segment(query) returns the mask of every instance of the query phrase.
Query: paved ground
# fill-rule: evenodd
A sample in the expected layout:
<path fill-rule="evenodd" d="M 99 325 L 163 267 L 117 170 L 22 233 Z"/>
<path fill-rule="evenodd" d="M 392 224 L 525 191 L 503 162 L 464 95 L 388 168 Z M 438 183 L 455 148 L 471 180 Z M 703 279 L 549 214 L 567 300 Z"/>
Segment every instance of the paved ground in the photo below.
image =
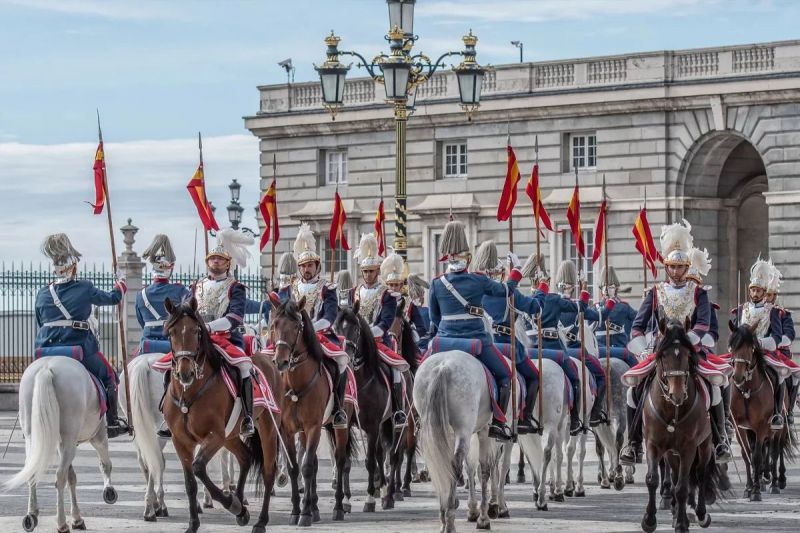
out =
<path fill-rule="evenodd" d="M 103 504 L 101 494 L 102 484 L 95 452 L 87 445 L 80 448 L 75 464 L 78 477 L 80 503 L 89 531 L 147 531 L 184 532 L 188 517 L 186 496 L 183 491 L 183 481 L 172 448 L 168 447 L 167 500 L 171 516 L 154 524 L 142 522 L 144 485 L 130 438 L 112 440 L 111 452 L 114 463 L 113 483 L 119 494 L 119 501 L 113 506 Z M 643 470 L 636 473 L 636 483 L 620 492 L 600 489 L 595 481 L 598 462 L 591 451 L 587 456 L 587 497 L 569 498 L 563 503 L 550 503 L 548 512 L 536 512 L 531 502 L 531 486 L 513 483 L 506 488 L 512 518 L 492 521 L 492 530 L 502 532 L 521 532 L 563 529 L 569 531 L 641 531 L 638 526 L 646 501 L 646 490 L 643 484 Z M 361 462 L 353 468 L 353 514 L 347 515 L 344 523 L 330 522 L 333 494 L 330 488 L 330 462 L 326 459 L 321 459 L 320 505 L 323 521 L 313 526 L 316 531 L 411 532 L 438 531 L 438 515 L 430 483 L 414 484 L 414 496 L 398 503 L 394 510 L 367 514 L 361 512 L 365 491 L 365 471 Z M 711 508 L 713 522 L 709 531 L 800 531 L 800 466 L 791 465 L 787 489 L 780 495 L 765 494 L 763 503 L 754 503 L 732 498 Z M 0 532 L 22 531 L 21 520 L 26 511 L 27 489 L 20 489 L 9 493 L 0 493 Z M 297 531 L 297 527 L 287 525 L 290 506 L 286 489 L 279 489 L 278 496 L 272 500 L 270 532 Z M 0 462 L 0 483 L 19 469 L 24 459 L 24 444 L 18 429 L 14 434 L 7 455 Z M 49 482 L 39 488 L 39 501 L 42 514 L 37 531 L 54 531 L 55 490 Z M 220 509 L 212 509 L 201 516 L 201 531 L 214 533 L 238 529 L 232 516 Z M 4 449 L 17 413 L 0 412 L 0 446 Z M 463 531 L 473 530 L 475 525 L 466 522 L 465 495 L 462 491 L 461 507 L 458 512 L 457 527 Z M 667 531 L 671 522 L 665 511 L 659 511 L 660 531 Z M 736 497 L 741 495 L 742 485 L 732 467 Z M 327 459 L 327 451 L 320 456 Z M 744 467 L 739 459 L 739 470 Z"/>

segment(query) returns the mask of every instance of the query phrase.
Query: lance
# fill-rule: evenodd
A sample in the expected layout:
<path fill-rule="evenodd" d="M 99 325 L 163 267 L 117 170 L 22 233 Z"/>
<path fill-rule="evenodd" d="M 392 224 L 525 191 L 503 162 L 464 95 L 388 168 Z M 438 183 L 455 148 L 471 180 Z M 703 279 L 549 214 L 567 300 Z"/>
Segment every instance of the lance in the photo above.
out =
<path fill-rule="evenodd" d="M 386 241 L 385 218 L 385 205 L 384 207 L 384 211 L 381 217 L 381 226 L 382 238 L 384 245 L 384 249 L 386 249 Z M 384 199 L 383 192 L 383 182 L 381 176 L 380 181 L 380 200 L 379 207 L 383 203 Z"/>
<path fill-rule="evenodd" d="M 512 289 L 509 293 L 509 300 L 507 304 L 509 309 L 510 331 L 511 386 L 511 395 L 512 417 L 511 430 L 512 436 L 516 436 L 517 432 L 518 413 L 517 396 L 516 346 L 515 325 L 515 305 L 514 292 Z M 509 251 L 513 253 L 513 206 L 512 211 L 509 215 L 508 221 Z M 510 125 L 508 125 L 507 145 L 510 146 Z"/>
<path fill-rule="evenodd" d="M 272 223 L 276 221 L 270 221 L 270 230 L 273 233 L 271 241 L 271 261 L 270 284 L 273 290 L 274 290 L 276 286 L 275 277 L 275 253 L 276 243 L 274 238 L 275 234 L 275 229 Z M 273 152 L 273 162 L 272 166 L 273 170 L 273 183 L 276 179 L 276 156 Z M 275 195 L 275 203 L 274 208 L 277 209 L 277 188 L 276 186 Z"/>
<path fill-rule="evenodd" d="M 123 320 L 125 309 L 124 305 L 125 295 L 124 292 L 118 306 L 118 325 L 123 372 L 125 379 L 125 392 L 126 404 L 128 407 L 128 423 L 130 434 L 134 435 L 134 427 L 130 396 L 130 391 L 129 378 L 127 370 L 128 361 L 127 354 L 127 350 L 126 333 Z M 118 267 L 117 262 L 117 258 L 113 228 L 111 206 L 107 176 L 105 154 L 105 147 L 103 150 L 102 168 L 103 174 L 103 187 L 106 207 L 108 227 L 111 247 L 112 263 L 112 269 L 116 275 Z M 98 134 L 100 143 L 103 142 L 102 132 L 100 124 L 99 110 L 97 110 Z"/>
<path fill-rule="evenodd" d="M 609 276 L 608 253 L 608 224 L 607 220 L 608 216 L 605 174 L 603 174 L 602 191 L 603 199 L 601 204 L 604 210 L 603 215 L 603 230 L 604 264 L 605 278 L 604 280 L 607 299 L 611 297 L 609 291 Z M 610 340 L 611 336 L 610 325 L 610 318 L 607 314 L 605 322 L 605 329 L 606 333 L 605 337 L 606 345 L 606 382 L 607 386 L 606 401 L 609 422 L 612 418 L 611 385 L 611 349 Z"/>
<path fill-rule="evenodd" d="M 203 159 L 202 141 L 201 132 L 198 132 L 199 161 L 203 174 L 203 178 L 204 190 L 205 192 L 205 173 Z M 209 253 L 209 249 L 208 230 L 204 227 L 204 237 L 205 253 L 205 257 L 207 257 Z M 209 203 L 206 194 L 206 201 L 209 206 L 209 210 L 211 207 L 210 201 Z"/>
<path fill-rule="evenodd" d="M 643 294 L 647 292 L 648 287 L 647 270 L 647 260 L 646 255 L 651 254 L 646 241 L 644 247 L 646 249 L 646 253 L 644 254 L 642 259 L 643 263 Z M 646 211 L 646 203 L 647 199 L 646 194 L 646 185 L 644 188 L 644 205 L 643 209 Z M 640 208 L 641 213 L 642 208 Z"/>
<path fill-rule="evenodd" d="M 334 260 L 336 249 L 336 243 L 337 239 L 335 238 L 330 244 L 331 248 L 330 261 L 329 259 L 330 281 L 332 284 L 334 281 Z M 337 174 L 336 189 L 336 193 L 338 196 L 338 185 L 339 183 Z M 335 209 L 339 208 L 338 204 L 335 201 Z M 339 213 L 334 213 L 335 218 Z M 338 230 L 337 232 L 337 237 L 338 239 Z"/>
<path fill-rule="evenodd" d="M 537 322 L 536 326 L 537 336 L 537 356 L 539 380 L 538 394 L 538 416 L 540 435 L 542 431 L 543 415 L 543 352 L 541 332 L 541 317 L 542 311 L 540 307 L 540 311 L 537 317 Z M 541 260 L 540 242 L 541 238 L 540 236 L 539 203 L 539 191 L 537 190 L 537 197 L 534 204 L 534 214 L 536 229 L 536 252 L 534 272 L 539 271 L 539 264 Z M 535 165 L 538 166 L 538 134 L 535 137 Z M 535 278 L 534 282 L 539 281 Z M 514 338 L 511 342 L 515 342 Z"/>
<path fill-rule="evenodd" d="M 737 329 L 741 322 L 741 312 L 743 308 L 741 297 L 741 270 L 738 270 L 737 279 L 737 315 L 736 319 L 737 321 L 736 323 Z"/>
<path fill-rule="evenodd" d="M 578 310 L 579 332 L 580 349 L 581 371 L 581 387 L 584 389 L 581 391 L 582 411 L 582 428 L 584 433 L 587 431 L 586 426 L 587 407 L 586 406 L 586 369 L 585 346 L 584 314 L 578 303 Z M 581 255 L 579 245 L 582 238 L 582 230 L 580 220 L 580 209 L 578 205 L 577 215 L 578 219 L 577 225 L 579 232 L 578 236 L 574 236 L 576 252 L 576 259 L 578 288 L 582 291 L 581 268 Z M 576 190 L 579 190 L 578 167 L 575 165 L 575 178 Z"/>

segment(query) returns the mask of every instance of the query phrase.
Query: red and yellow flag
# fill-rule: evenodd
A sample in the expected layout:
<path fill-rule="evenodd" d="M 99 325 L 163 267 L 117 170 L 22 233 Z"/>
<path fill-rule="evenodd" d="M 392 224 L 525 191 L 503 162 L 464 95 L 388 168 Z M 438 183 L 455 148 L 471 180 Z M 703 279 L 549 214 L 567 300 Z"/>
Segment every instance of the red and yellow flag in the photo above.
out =
<path fill-rule="evenodd" d="M 636 241 L 636 248 L 643 257 L 646 265 L 650 267 L 653 276 L 657 275 L 655 262 L 663 260 L 655 245 L 646 215 L 646 208 L 642 208 L 634 224 L 632 231 Z"/>
<path fill-rule="evenodd" d="M 204 178 L 203 164 L 201 162 L 192 178 L 186 186 L 196 207 L 200 218 L 206 232 L 212 230 L 218 231 L 219 227 L 214 217 L 213 212 L 206 196 Z"/>
<path fill-rule="evenodd" d="M 274 177 L 272 183 L 263 196 L 259 204 L 259 209 L 265 224 L 265 228 L 261 236 L 259 247 L 261 252 L 272 237 L 273 245 L 276 245 L 279 239 L 279 228 L 277 208 L 276 185 L 276 181 Z"/>
<path fill-rule="evenodd" d="M 600 207 L 600 212 L 596 223 L 594 235 L 594 247 L 592 259 L 592 265 L 600 258 L 603 248 L 606 244 L 605 223 L 607 208 L 606 200 L 603 200 Z"/>
<path fill-rule="evenodd" d="M 337 241 L 341 243 L 342 248 L 346 251 L 350 249 L 346 239 L 344 228 L 346 221 L 346 213 L 341 199 L 337 190 L 335 193 L 335 202 L 332 221 L 329 236 L 329 241 L 331 250 L 335 250 Z"/>
<path fill-rule="evenodd" d="M 510 218 L 517 199 L 517 185 L 521 177 L 516 157 L 513 149 L 510 144 L 507 147 L 507 173 L 497 212 L 497 221 L 506 221 Z"/>
<path fill-rule="evenodd" d="M 378 243 L 378 252 L 382 257 L 385 253 L 385 236 L 383 230 L 385 219 L 384 201 L 381 198 L 376 214 L 374 225 L 376 235 Z"/>
<path fill-rule="evenodd" d="M 101 214 L 106 201 L 105 186 L 105 177 L 106 179 L 103 141 L 100 139 L 97 149 L 93 167 L 94 173 L 95 195 L 95 201 L 92 205 L 94 215 Z"/>
<path fill-rule="evenodd" d="M 567 213 L 567 217 L 579 257 L 585 257 L 585 247 L 582 234 L 580 212 L 579 186 L 576 183 L 573 194 L 568 207 Z"/>
<path fill-rule="evenodd" d="M 538 164 L 534 164 L 531 175 L 526 186 L 526 192 L 532 203 L 536 227 L 538 231 L 542 225 L 550 231 L 554 231 L 552 225 L 551 221 L 542 201 L 539 185 L 539 175 Z"/>

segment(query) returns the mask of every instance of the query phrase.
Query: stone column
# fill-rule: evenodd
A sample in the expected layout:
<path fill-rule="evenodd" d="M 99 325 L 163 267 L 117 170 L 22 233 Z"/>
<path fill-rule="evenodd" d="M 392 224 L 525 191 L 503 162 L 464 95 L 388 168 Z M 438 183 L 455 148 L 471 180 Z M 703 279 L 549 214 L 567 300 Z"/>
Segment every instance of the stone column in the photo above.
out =
<path fill-rule="evenodd" d="M 124 238 L 125 249 L 118 258 L 118 267 L 125 276 L 128 290 L 125 299 L 125 317 L 127 346 L 129 358 L 137 347 L 141 337 L 142 331 L 136 319 L 135 305 L 136 297 L 143 288 L 143 271 L 145 264 L 132 248 L 135 241 L 135 236 L 139 228 L 132 225 L 132 219 L 128 218 L 126 225 L 120 228 Z"/>

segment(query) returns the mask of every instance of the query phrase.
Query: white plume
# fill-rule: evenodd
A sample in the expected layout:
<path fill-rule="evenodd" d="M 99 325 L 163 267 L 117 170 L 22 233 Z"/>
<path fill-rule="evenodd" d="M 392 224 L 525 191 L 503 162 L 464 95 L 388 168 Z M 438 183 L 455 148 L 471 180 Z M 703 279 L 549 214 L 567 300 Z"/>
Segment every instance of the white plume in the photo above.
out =
<path fill-rule="evenodd" d="M 706 276 L 711 268 L 711 259 L 707 249 L 700 250 L 699 248 L 692 248 L 689 252 L 689 258 L 691 262 L 691 267 L 695 269 L 702 276 Z"/>
<path fill-rule="evenodd" d="M 235 264 L 243 268 L 247 265 L 247 261 L 251 256 L 247 247 L 253 245 L 255 241 L 252 237 L 229 227 L 220 231 L 217 235 L 218 246 L 221 246 L 231 257 L 231 261 Z"/>

